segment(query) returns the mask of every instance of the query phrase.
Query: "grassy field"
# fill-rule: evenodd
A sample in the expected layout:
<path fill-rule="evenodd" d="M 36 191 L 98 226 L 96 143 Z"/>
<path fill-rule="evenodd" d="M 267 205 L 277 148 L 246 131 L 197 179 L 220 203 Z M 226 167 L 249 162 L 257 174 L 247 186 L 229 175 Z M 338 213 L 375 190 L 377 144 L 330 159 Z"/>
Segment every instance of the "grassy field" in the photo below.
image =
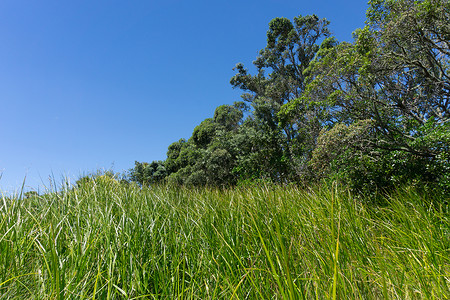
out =
<path fill-rule="evenodd" d="M 441 206 L 411 190 L 404 190 L 385 200 L 386 204 L 376 206 L 357 199 L 335 187 L 300 190 L 294 187 L 262 186 L 224 190 L 159 187 L 142 190 L 135 186 L 122 186 L 110 178 L 102 177 L 95 183 L 91 182 L 78 189 L 70 189 L 27 199 L 2 199 L 0 206 L 0 299 L 384 299 L 448 299 L 450 295 L 450 216 L 447 207 Z"/>

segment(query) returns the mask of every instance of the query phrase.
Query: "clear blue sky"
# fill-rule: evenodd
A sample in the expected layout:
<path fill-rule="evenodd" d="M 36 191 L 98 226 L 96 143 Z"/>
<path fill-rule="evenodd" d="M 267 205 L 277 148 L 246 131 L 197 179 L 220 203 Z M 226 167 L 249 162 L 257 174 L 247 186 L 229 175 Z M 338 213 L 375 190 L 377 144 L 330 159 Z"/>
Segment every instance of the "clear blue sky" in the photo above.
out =
<path fill-rule="evenodd" d="M 165 160 L 168 145 L 181 138 L 188 138 L 197 124 L 212 115 L 217 106 L 239 100 L 240 91 L 231 89 L 229 80 L 234 74 L 232 69 L 238 61 L 249 67 L 260 49 L 265 46 L 267 26 L 270 20 L 276 17 L 292 18 L 300 14 L 305 15 L 314 13 L 331 21 L 331 29 L 339 41 L 352 41 L 351 32 L 364 25 L 367 1 L 355 0 L 340 1 L 330 0 L 301 1 L 281 0 L 241 0 L 213 1 L 209 0 L 121 1 L 111 0 L 41 1 L 1 0 L 0 5 L 0 157 L 0 190 L 7 192 L 18 190 L 26 176 L 26 189 L 36 189 L 44 183 L 48 186 L 48 178 L 52 173 L 58 182 L 64 175 L 74 179 L 83 174 L 100 169 L 113 169 L 118 172 L 134 167 L 134 161 Z"/>

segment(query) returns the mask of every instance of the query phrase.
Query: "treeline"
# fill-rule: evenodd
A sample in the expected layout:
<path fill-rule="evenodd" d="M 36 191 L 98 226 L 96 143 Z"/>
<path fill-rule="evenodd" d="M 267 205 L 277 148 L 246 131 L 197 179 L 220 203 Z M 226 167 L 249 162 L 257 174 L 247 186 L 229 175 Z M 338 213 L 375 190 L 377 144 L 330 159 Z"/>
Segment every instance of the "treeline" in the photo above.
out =
<path fill-rule="evenodd" d="M 130 179 L 142 185 L 150 185 L 160 182 L 190 185 L 229 186 L 241 181 L 266 180 L 278 183 L 308 183 L 325 179 L 340 180 L 356 190 L 390 189 L 403 184 L 419 185 L 450 193 L 450 124 L 449 119 L 450 97 L 450 4 L 448 0 L 370 0 L 367 14 L 366 27 L 355 30 L 353 43 L 339 42 L 331 35 L 328 21 L 315 15 L 299 16 L 293 19 L 276 18 L 271 21 L 267 33 L 267 44 L 253 63 L 257 71 L 253 75 L 241 64 L 237 64 L 230 84 L 243 91 L 242 102 L 216 107 L 213 117 L 205 120 L 196 127 L 188 140 L 182 139 L 169 145 L 166 161 L 136 162 L 130 173 Z"/>

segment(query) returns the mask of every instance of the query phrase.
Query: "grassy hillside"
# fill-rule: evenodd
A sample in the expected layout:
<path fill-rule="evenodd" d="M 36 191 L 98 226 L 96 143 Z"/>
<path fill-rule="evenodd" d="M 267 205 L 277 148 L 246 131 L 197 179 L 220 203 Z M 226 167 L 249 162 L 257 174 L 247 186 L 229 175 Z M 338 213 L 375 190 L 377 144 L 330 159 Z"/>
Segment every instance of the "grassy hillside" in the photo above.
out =
<path fill-rule="evenodd" d="M 192 189 L 161 187 L 143 190 L 135 186 L 122 186 L 112 179 L 100 176 L 95 182 L 87 182 L 81 188 L 24 199 L 2 199 L 0 209 L 0 299 L 7 299 L 223 299 L 380 299 L 446 299 L 450 294 L 450 217 L 446 207 L 435 204 L 412 190 L 404 190 L 378 206 L 367 204 L 335 188 L 300 190 L 294 187 L 256 187 L 228 190 Z"/>

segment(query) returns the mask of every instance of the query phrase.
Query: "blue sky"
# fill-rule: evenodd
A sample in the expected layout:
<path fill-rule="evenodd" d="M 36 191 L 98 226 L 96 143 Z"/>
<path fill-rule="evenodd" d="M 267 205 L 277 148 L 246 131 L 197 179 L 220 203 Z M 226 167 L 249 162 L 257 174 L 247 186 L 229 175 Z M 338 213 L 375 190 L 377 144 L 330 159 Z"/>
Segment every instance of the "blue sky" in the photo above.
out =
<path fill-rule="evenodd" d="M 98 169 L 111 169 L 118 172 L 134 167 L 134 161 L 165 160 L 168 145 L 181 138 L 188 138 L 197 124 L 212 115 L 217 106 L 239 100 L 240 92 L 231 88 L 229 81 L 234 74 L 232 69 L 238 61 L 249 67 L 261 48 L 265 46 L 267 26 L 270 20 L 276 17 L 286 17 L 292 20 L 294 16 L 314 13 L 331 21 L 330 28 L 339 41 L 352 41 L 351 32 L 364 26 L 366 1 L 357 0 L 337 1 L 242 0 L 214 1 L 209 0 L 121 1 L 111 0 L 41 1 L 1 0 L 0 5 L 0 148 L 0 190 L 7 193 L 17 191 L 26 177 L 26 189 L 43 189 L 52 173 L 58 183 L 64 175 L 73 179 Z"/>

